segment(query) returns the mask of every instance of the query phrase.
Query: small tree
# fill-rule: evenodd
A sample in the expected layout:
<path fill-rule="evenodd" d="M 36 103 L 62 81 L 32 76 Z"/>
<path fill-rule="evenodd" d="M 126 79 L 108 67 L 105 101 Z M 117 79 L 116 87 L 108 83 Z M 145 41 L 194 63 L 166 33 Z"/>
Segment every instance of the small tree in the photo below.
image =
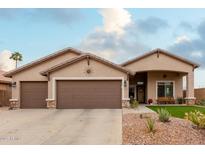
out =
<path fill-rule="evenodd" d="M 15 53 L 12 53 L 11 57 L 9 58 L 12 59 L 16 62 L 16 67 L 17 69 L 17 65 L 18 61 L 22 61 L 22 57 L 23 58 L 21 53 L 17 52 L 13 52 Z"/>

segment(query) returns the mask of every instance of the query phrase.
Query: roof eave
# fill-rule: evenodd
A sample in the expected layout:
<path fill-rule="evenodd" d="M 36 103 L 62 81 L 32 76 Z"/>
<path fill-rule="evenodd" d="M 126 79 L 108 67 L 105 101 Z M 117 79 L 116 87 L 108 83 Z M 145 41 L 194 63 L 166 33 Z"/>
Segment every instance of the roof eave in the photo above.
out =
<path fill-rule="evenodd" d="M 196 65 L 194 65 L 194 67 L 195 69 L 200 67 L 200 65 L 198 64 Z"/>
<path fill-rule="evenodd" d="M 11 78 L 13 76 L 8 73 L 10 72 L 7 72 L 3 74 L 4 77 L 8 77 Z"/>
<path fill-rule="evenodd" d="M 12 82 L 13 81 L 8 81 L 0 80 L 0 83 L 7 84 L 11 84 Z"/>
<path fill-rule="evenodd" d="M 196 68 L 200 67 L 200 65 L 191 61 L 178 56 L 171 53 L 165 50 L 158 48 L 152 50 L 151 51 L 144 54 L 140 56 L 133 59 L 127 61 L 119 65 L 123 67 L 124 67 L 132 63 L 142 59 L 150 55 L 157 53 L 161 53 L 177 59 L 184 62 L 185 63 L 189 64 L 190 65 L 194 66 L 194 68 Z"/>
<path fill-rule="evenodd" d="M 81 57 L 76 57 L 70 60 L 68 60 L 68 61 L 56 66 L 56 67 L 45 70 L 39 73 L 44 76 L 48 76 L 48 74 L 64 67 L 71 64 L 75 63 L 75 62 L 83 59 L 87 57 L 88 56 L 96 60 L 98 60 L 107 64 L 108 65 L 115 67 L 115 69 L 119 69 L 118 70 L 130 75 L 134 75 L 134 73 L 116 64 L 115 66 L 115 64 L 110 62 L 106 60 L 101 59 L 103 58 L 99 58 L 95 55 L 86 53 L 80 56 Z"/>
<path fill-rule="evenodd" d="M 54 57 L 65 53 L 66 51 L 75 53 L 79 55 L 83 53 L 82 51 L 69 47 L 67 48 L 65 48 L 61 50 L 57 50 L 59 51 L 53 53 L 49 55 L 39 59 L 31 62 L 20 67 L 10 71 L 4 74 L 5 77 L 10 77 L 10 78 L 15 74 L 22 71 L 35 65 L 41 64 L 40 63 L 52 58 L 54 58 Z"/>

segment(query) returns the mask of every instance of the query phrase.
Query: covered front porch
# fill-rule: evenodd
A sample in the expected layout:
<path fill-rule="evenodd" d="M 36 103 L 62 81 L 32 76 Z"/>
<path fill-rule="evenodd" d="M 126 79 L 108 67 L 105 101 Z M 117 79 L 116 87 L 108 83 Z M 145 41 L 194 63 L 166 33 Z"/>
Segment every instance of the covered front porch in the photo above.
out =
<path fill-rule="evenodd" d="M 129 95 L 130 99 L 136 99 L 139 103 L 144 104 L 148 104 L 152 103 L 159 104 L 170 104 L 181 103 L 185 103 L 184 100 L 189 97 L 189 98 L 193 98 L 194 97 L 193 90 L 193 82 L 194 74 L 192 73 L 186 72 L 172 71 L 150 70 L 152 71 L 148 71 L 136 72 L 134 76 L 130 76 L 129 81 Z M 183 90 L 185 90 L 186 88 L 186 92 L 187 96 L 183 97 Z"/>

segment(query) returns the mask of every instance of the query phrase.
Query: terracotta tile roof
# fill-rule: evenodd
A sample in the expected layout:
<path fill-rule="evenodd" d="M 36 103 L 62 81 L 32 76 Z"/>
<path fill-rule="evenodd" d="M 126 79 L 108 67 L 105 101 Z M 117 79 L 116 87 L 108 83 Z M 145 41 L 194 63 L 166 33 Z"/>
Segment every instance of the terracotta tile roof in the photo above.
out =
<path fill-rule="evenodd" d="M 78 61 L 88 58 L 93 59 L 111 67 L 113 67 L 113 68 L 126 73 L 132 75 L 134 75 L 134 73 L 127 69 L 122 67 L 119 65 L 113 63 L 105 59 L 90 53 L 84 53 L 79 56 L 71 59 L 61 63 L 41 72 L 42 75 L 46 76 L 51 72 L 53 72 L 57 70 L 70 65 Z"/>
<path fill-rule="evenodd" d="M 12 79 L 4 76 L 4 72 L 5 74 L 6 72 L 2 70 L 0 70 L 0 83 L 11 83 L 12 81 Z"/>
<path fill-rule="evenodd" d="M 196 63 L 184 58 L 173 54 L 163 49 L 157 48 L 158 49 L 151 50 L 151 51 L 144 54 L 138 57 L 136 57 L 121 64 L 121 66 L 125 66 L 137 61 L 149 56 L 156 53 L 161 53 L 176 59 L 188 64 L 192 65 L 195 68 L 199 67 L 200 65 Z"/>
<path fill-rule="evenodd" d="M 82 52 L 76 49 L 72 48 L 68 47 L 70 48 L 66 48 L 58 51 L 49 55 L 39 59 L 31 62 L 16 69 L 10 71 L 6 73 L 5 74 L 6 77 L 10 77 L 15 74 L 26 69 L 41 63 L 47 61 L 47 60 L 55 58 L 57 56 L 59 56 L 67 52 L 71 52 L 75 53 L 79 55 L 83 53 Z"/>

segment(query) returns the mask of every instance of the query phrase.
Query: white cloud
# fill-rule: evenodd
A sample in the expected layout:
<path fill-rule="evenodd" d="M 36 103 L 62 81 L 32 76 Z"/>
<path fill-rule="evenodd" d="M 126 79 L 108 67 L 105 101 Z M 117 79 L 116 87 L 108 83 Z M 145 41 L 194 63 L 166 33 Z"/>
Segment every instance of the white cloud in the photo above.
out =
<path fill-rule="evenodd" d="M 200 58 L 204 57 L 203 56 L 203 53 L 200 51 L 195 51 L 191 52 L 191 57 Z"/>
<path fill-rule="evenodd" d="M 102 17 L 103 23 L 104 24 L 99 27 L 97 27 L 84 38 L 82 40 L 78 47 L 79 49 L 87 51 L 92 52 L 95 54 L 103 57 L 114 62 L 119 62 L 117 63 L 127 60 L 131 56 L 135 56 L 143 52 L 149 48 L 143 44 L 145 43 L 140 42 L 135 32 L 136 29 L 132 29 L 133 22 L 131 14 L 125 9 L 100 9 L 99 13 Z"/>
<path fill-rule="evenodd" d="M 92 52 L 92 53 L 104 58 L 108 60 L 113 61 L 113 59 L 117 56 L 116 52 L 115 52 L 111 50 L 106 50 L 102 51 L 103 50 L 96 52 Z"/>
<path fill-rule="evenodd" d="M 178 36 L 176 39 L 175 43 L 177 44 L 185 42 L 190 42 L 191 41 L 189 37 L 185 35 L 180 35 L 182 36 Z"/>
<path fill-rule="evenodd" d="M 7 50 L 2 50 L 4 51 L 0 52 L 0 69 L 4 71 L 9 71 L 15 68 L 15 61 L 14 61 L 10 59 L 9 59 L 12 53 L 11 52 Z"/>
<path fill-rule="evenodd" d="M 127 10 L 118 8 L 113 8 L 115 9 L 102 9 L 99 11 L 103 18 L 103 31 L 105 31 L 107 33 L 115 33 L 119 36 L 123 35 L 125 32 L 125 30 L 126 26 L 130 25 L 132 20 L 131 19 L 131 15 Z"/>

